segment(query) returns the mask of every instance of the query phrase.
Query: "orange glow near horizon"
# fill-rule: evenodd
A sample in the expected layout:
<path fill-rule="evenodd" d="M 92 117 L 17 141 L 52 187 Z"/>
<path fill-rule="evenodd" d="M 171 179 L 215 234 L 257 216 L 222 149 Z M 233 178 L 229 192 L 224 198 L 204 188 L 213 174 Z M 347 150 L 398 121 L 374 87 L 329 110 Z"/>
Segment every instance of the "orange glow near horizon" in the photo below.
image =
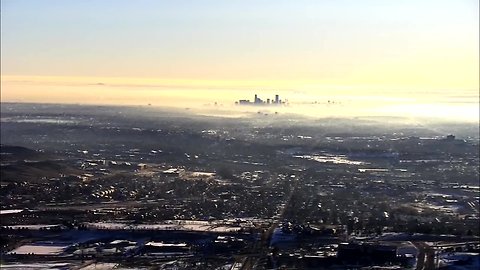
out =
<path fill-rule="evenodd" d="M 446 116 L 468 114 L 466 118 L 478 119 L 479 93 L 479 24 L 478 1 L 465 0 L 459 1 L 437 0 L 390 2 L 372 0 L 318 1 L 311 0 L 285 1 L 264 0 L 254 4 L 235 0 L 226 2 L 192 1 L 187 5 L 166 1 L 131 1 L 119 0 L 113 5 L 107 1 L 60 1 L 4 0 L 2 4 L 1 102 L 32 102 L 126 105 L 154 104 L 160 106 L 187 107 L 218 102 L 229 106 L 237 99 L 250 99 L 256 93 L 265 98 L 279 94 L 293 104 L 302 104 L 315 101 L 337 100 L 344 103 L 353 102 L 368 111 L 373 106 L 377 108 L 376 113 L 402 114 L 402 110 L 443 116 L 441 107 L 448 103 L 452 111 Z M 425 104 L 423 111 L 418 104 Z"/>
<path fill-rule="evenodd" d="M 332 116 L 345 117 L 379 115 L 413 117 L 431 117 L 478 122 L 479 92 L 474 90 L 452 91 L 447 89 L 441 90 L 433 88 L 398 88 L 376 85 L 326 85 L 311 81 L 259 81 L 225 80 L 221 81 L 209 80 L 186 80 L 172 79 L 98 77 L 6 76 L 2 77 L 2 102 L 66 103 L 75 104 L 120 105 L 150 105 L 168 107 L 206 109 L 208 105 L 219 104 L 225 109 L 239 110 L 233 106 L 234 101 L 241 99 L 253 99 L 253 93 L 264 99 L 272 98 L 279 93 L 282 99 L 287 99 L 292 106 L 275 110 L 317 117 Z M 314 107 L 307 105 L 315 102 L 324 103 L 328 100 L 334 101 L 341 105 L 334 107 Z"/>

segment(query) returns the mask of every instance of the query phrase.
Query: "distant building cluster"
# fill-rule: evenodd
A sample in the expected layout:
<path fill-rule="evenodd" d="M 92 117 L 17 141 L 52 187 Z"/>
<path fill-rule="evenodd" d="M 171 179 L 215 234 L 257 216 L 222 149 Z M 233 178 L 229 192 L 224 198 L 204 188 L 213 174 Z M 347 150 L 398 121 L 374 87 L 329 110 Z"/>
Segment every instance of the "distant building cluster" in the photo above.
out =
<path fill-rule="evenodd" d="M 236 105 L 279 105 L 284 104 L 287 102 L 285 101 L 280 99 L 278 94 L 276 94 L 274 99 L 267 98 L 266 100 L 259 98 L 257 94 L 255 94 L 253 102 L 252 102 L 249 100 L 243 99 L 235 102 Z"/>

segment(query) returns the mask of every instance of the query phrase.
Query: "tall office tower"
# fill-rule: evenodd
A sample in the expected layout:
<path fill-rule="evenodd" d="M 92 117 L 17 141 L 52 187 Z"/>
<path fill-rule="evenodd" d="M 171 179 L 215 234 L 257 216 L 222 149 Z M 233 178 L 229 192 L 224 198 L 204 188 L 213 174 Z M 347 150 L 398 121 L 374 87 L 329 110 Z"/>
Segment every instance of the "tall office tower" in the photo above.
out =
<path fill-rule="evenodd" d="M 279 95 L 277 95 L 279 94 L 275 95 L 275 104 L 279 104 Z"/>

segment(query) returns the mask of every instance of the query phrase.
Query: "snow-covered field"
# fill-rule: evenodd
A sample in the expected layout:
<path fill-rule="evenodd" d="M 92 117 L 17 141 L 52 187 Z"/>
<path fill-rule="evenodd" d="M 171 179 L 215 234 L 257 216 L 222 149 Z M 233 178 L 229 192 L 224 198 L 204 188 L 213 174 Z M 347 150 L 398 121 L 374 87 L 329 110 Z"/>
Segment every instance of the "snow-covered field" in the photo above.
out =
<path fill-rule="evenodd" d="M 480 254 L 476 253 L 458 252 L 453 253 L 440 254 L 439 265 L 440 267 L 449 266 L 449 269 L 462 270 L 476 270 L 480 269 Z"/>
<path fill-rule="evenodd" d="M 79 269 L 82 270 L 106 270 L 117 269 L 118 265 L 119 264 L 113 263 L 93 263 Z"/>
<path fill-rule="evenodd" d="M 64 252 L 64 250 L 68 248 L 70 246 L 66 245 L 53 245 L 31 244 L 27 244 L 19 247 L 11 251 L 10 254 L 17 254 L 22 255 L 26 254 L 43 255 L 58 255 Z"/>
<path fill-rule="evenodd" d="M 123 267 L 120 265 L 116 263 L 92 263 L 81 268 L 78 270 L 114 270 L 112 269 L 119 270 L 133 270 L 133 269 L 137 270 L 148 269 L 146 268 L 139 268 L 137 267 L 133 268 Z"/>
<path fill-rule="evenodd" d="M 122 223 L 96 222 L 98 223 L 86 223 L 86 226 L 90 228 L 102 229 L 121 230 L 148 230 L 183 231 L 206 232 L 237 232 L 242 228 L 238 226 L 230 226 L 222 224 L 210 223 L 206 221 L 183 221 L 181 222 L 175 221 L 162 224 L 138 224 L 134 225 Z"/>
<path fill-rule="evenodd" d="M 69 269 L 71 264 L 67 263 L 28 263 L 20 264 L 12 263 L 10 264 L 0 264 L 0 268 L 2 269 L 17 270 L 22 270 L 20 269 L 27 270 L 48 269 L 52 270 Z"/>
<path fill-rule="evenodd" d="M 32 225 L 15 225 L 3 226 L 6 228 L 16 230 L 22 229 L 35 230 L 39 230 L 43 229 L 48 230 L 46 229 L 61 228 L 62 226 L 63 225 L 55 224 L 34 224 Z"/>
<path fill-rule="evenodd" d="M 7 214 L 14 214 L 19 213 L 25 210 L 21 209 L 9 209 L 7 210 L 0 210 L 0 215 Z"/>

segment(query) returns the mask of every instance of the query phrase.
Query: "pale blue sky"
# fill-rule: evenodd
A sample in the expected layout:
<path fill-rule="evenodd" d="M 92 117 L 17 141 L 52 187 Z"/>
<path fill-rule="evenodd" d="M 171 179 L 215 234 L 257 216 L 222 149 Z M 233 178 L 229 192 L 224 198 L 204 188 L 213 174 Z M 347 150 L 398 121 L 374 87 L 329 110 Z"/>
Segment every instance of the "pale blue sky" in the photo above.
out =
<path fill-rule="evenodd" d="M 198 79 L 257 79 L 274 80 L 278 79 L 305 80 L 317 79 L 336 80 L 356 75 L 363 76 L 363 69 L 389 68 L 394 65 L 407 65 L 415 63 L 428 68 L 432 58 L 445 57 L 459 65 L 466 65 L 470 77 L 478 57 L 478 0 L 422 1 L 374 1 L 370 0 L 302 1 L 257 0 L 253 1 L 219 0 L 215 1 L 77 0 L 2 0 L 2 74 L 32 76 L 114 76 Z M 394 67 L 390 72 L 399 72 Z"/>

